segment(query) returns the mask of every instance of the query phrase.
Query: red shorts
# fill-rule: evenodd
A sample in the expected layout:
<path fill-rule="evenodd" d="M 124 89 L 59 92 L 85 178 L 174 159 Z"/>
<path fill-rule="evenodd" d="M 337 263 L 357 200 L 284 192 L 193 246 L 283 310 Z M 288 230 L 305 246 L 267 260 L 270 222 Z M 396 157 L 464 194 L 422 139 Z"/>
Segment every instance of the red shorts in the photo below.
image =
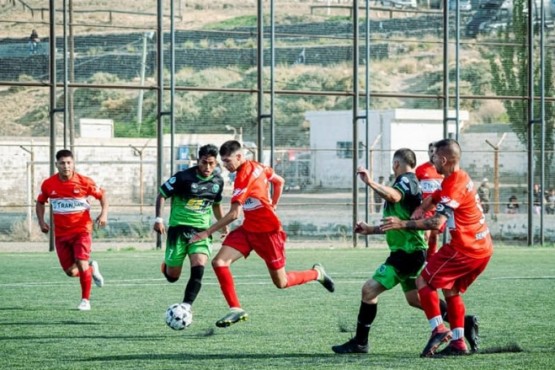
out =
<path fill-rule="evenodd" d="M 91 233 L 79 233 L 74 235 L 55 238 L 55 245 L 59 261 L 64 271 L 71 267 L 75 262 L 77 260 L 81 260 L 88 261 L 90 258 L 92 239 Z"/>
<path fill-rule="evenodd" d="M 491 257 L 479 258 L 478 259 L 469 257 L 457 251 L 449 244 L 444 244 L 436 253 L 432 255 L 422 271 L 421 275 L 428 284 L 435 289 L 450 289 L 455 288 L 462 294 L 485 269 Z"/>
<path fill-rule="evenodd" d="M 264 232 L 258 233 L 246 231 L 242 226 L 240 226 L 228 234 L 222 244 L 233 248 L 237 250 L 247 258 L 252 250 L 253 250 L 263 259 L 270 270 L 277 270 L 284 267 L 286 262 L 285 251 L 285 247 L 286 233 L 282 230 L 270 232 Z"/>

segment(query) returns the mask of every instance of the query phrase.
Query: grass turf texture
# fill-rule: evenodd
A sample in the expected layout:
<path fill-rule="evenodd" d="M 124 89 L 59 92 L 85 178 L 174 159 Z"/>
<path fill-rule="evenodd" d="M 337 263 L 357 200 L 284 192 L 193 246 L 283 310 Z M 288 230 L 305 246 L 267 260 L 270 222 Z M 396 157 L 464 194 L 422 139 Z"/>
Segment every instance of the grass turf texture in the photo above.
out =
<path fill-rule="evenodd" d="M 422 359 L 418 357 L 429 336 L 428 324 L 422 312 L 406 305 L 400 287 L 382 294 L 378 308 L 378 316 L 372 328 L 370 354 L 340 356 L 332 353 L 330 347 L 348 340 L 354 331 L 362 283 L 387 256 L 386 249 L 288 250 L 288 270 L 309 268 L 315 262 L 322 262 L 336 282 L 336 293 L 330 294 L 317 283 L 280 291 L 273 286 L 263 263 L 257 256 L 238 261 L 233 267 L 240 300 L 250 316 L 249 320 L 226 329 L 215 328 L 214 322 L 228 311 L 212 270 L 207 268 L 203 288 L 194 306 L 194 323 L 185 331 L 173 331 L 164 324 L 164 313 L 168 306 L 181 300 L 189 268 L 184 270 L 182 279 L 173 284 L 166 283 L 158 270 L 164 253 L 157 251 L 96 252 L 93 257 L 99 261 L 106 281 L 105 288 L 93 288 L 90 313 L 76 311 L 80 296 L 78 280 L 68 278 L 61 272 L 54 253 L 0 253 L 0 369 L 162 369 L 183 368 L 206 369 L 259 369 L 272 368 L 295 369 L 354 369 L 370 367 L 374 369 L 546 369 L 555 367 L 554 315 L 555 299 L 555 249 L 498 247 L 489 267 L 464 297 L 469 312 L 480 315 L 483 353 L 471 356 L 439 359 Z"/>

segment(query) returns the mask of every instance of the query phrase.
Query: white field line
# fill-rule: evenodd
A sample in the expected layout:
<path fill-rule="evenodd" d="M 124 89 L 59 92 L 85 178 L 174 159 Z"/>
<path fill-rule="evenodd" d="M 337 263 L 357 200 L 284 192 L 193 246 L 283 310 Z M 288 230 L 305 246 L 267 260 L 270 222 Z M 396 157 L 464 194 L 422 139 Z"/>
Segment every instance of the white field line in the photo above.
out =
<path fill-rule="evenodd" d="M 105 280 L 106 285 L 102 288 L 143 285 L 145 286 L 154 285 L 169 285 L 165 278 L 153 278 L 149 279 L 127 279 Z M 0 283 L 0 288 L 20 288 L 35 287 L 39 286 L 43 287 L 52 286 L 69 286 L 74 284 L 74 279 L 62 279 L 59 281 L 21 282 L 22 283 Z M 265 275 L 242 275 L 234 277 L 236 285 L 273 285 L 273 284 L 269 276 L 264 274 Z M 205 277 L 203 280 L 203 285 L 218 285 L 218 283 L 214 277 Z M 355 280 L 341 280 L 341 284 L 361 284 L 366 280 L 363 278 Z M 354 273 L 348 277 L 356 276 Z M 185 283 L 188 280 L 182 278 Z"/>
<path fill-rule="evenodd" d="M 143 285 L 147 286 L 154 285 L 164 285 L 168 284 L 164 278 L 154 278 L 146 279 L 128 279 L 106 280 L 106 287 L 119 287 Z M 34 282 L 12 283 L 0 283 L 0 288 L 21 288 L 43 286 L 66 286 L 73 285 L 73 281 L 69 279 L 64 280 L 63 278 L 59 281 L 46 281 Z M 243 275 L 235 276 L 235 281 L 236 285 L 273 285 L 268 275 L 263 274 L 257 275 Z M 334 275 L 335 279 L 347 276 L 348 280 L 340 279 L 340 284 L 363 284 L 367 278 L 361 277 L 367 275 L 368 277 L 372 277 L 366 273 L 354 273 L 346 275 Z M 555 279 L 555 276 L 507 276 L 483 278 L 485 280 L 544 280 Z M 202 283 L 208 285 L 216 285 L 218 284 L 214 277 L 205 277 Z M 359 279 L 353 279 L 353 277 L 360 277 Z M 186 281 L 182 276 L 181 280 Z"/>

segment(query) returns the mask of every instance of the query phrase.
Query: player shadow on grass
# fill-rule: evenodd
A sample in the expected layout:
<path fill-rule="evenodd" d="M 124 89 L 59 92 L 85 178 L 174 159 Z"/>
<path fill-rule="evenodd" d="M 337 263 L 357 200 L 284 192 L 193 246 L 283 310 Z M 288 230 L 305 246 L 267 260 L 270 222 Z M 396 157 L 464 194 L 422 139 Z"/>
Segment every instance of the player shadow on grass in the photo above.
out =
<path fill-rule="evenodd" d="M 166 354 L 145 354 L 123 355 L 99 356 L 80 359 L 76 359 L 76 361 L 86 362 L 107 361 L 138 361 L 151 360 L 155 361 L 166 360 L 181 361 L 185 360 L 189 362 L 204 360 L 239 360 L 243 359 L 256 360 L 281 359 L 295 358 L 304 359 L 311 359 L 316 358 L 320 360 L 327 358 L 332 359 L 344 359 L 344 357 L 333 353 L 294 353 L 272 354 L 265 353 L 207 354 L 194 354 L 183 352 L 182 353 Z M 509 345 L 496 347 L 479 352 L 473 355 L 500 353 L 507 352 L 523 352 L 523 350 L 518 344 L 507 344 Z M 374 359 L 378 358 L 381 361 L 385 361 L 389 358 L 393 361 L 399 360 L 399 353 L 375 353 Z M 373 356 L 356 356 L 351 356 L 352 359 L 366 359 Z M 413 357 L 418 358 L 418 354 L 415 353 Z M 422 359 L 422 361 L 427 361 L 430 359 Z"/>
<path fill-rule="evenodd" d="M 0 325 L 3 326 L 11 325 L 14 326 L 42 326 L 65 325 L 93 325 L 95 326 L 104 324 L 100 322 L 88 322 L 76 321 L 70 320 L 72 321 L 50 321 L 42 322 L 38 321 L 28 322 L 17 322 L 1 323 Z"/>
<path fill-rule="evenodd" d="M 325 358 L 339 358 L 335 353 L 292 353 L 274 354 L 262 353 L 212 354 L 194 354 L 183 352 L 182 353 L 168 354 L 145 354 L 123 355 L 101 356 L 78 359 L 76 361 L 88 362 L 101 361 L 125 361 L 148 360 L 177 360 L 182 361 L 186 359 L 188 361 L 211 360 L 234 360 L 247 359 L 254 360 L 258 359 L 263 360 L 273 359 L 300 358 L 307 358 L 309 359 L 316 358 L 320 359 Z"/>
<path fill-rule="evenodd" d="M 28 341 L 38 340 L 41 341 L 47 339 L 51 340 L 54 339 L 73 339 L 77 340 L 90 339 L 94 339 L 113 340 L 118 341 L 122 340 L 129 341 L 147 341 L 160 340 L 167 339 L 167 336 L 161 335 L 151 335 L 147 336 L 143 335 L 81 335 L 77 334 L 73 335 L 61 334 L 49 335 L 36 335 L 4 336 L 0 336 L 0 342 L 4 340 L 17 341 L 15 340 Z M 10 323 L 11 326 L 15 324 Z"/>

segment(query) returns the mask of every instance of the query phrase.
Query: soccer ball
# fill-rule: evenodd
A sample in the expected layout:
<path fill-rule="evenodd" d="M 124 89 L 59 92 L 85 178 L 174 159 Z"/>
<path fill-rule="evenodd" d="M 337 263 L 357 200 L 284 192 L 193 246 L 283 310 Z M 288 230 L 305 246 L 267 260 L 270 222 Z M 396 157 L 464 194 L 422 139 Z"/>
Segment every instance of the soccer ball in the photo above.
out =
<path fill-rule="evenodd" d="M 175 330 L 182 330 L 191 325 L 193 316 L 191 311 L 190 306 L 183 303 L 176 303 L 169 306 L 166 311 L 165 318 L 166 324 L 171 328 Z"/>

